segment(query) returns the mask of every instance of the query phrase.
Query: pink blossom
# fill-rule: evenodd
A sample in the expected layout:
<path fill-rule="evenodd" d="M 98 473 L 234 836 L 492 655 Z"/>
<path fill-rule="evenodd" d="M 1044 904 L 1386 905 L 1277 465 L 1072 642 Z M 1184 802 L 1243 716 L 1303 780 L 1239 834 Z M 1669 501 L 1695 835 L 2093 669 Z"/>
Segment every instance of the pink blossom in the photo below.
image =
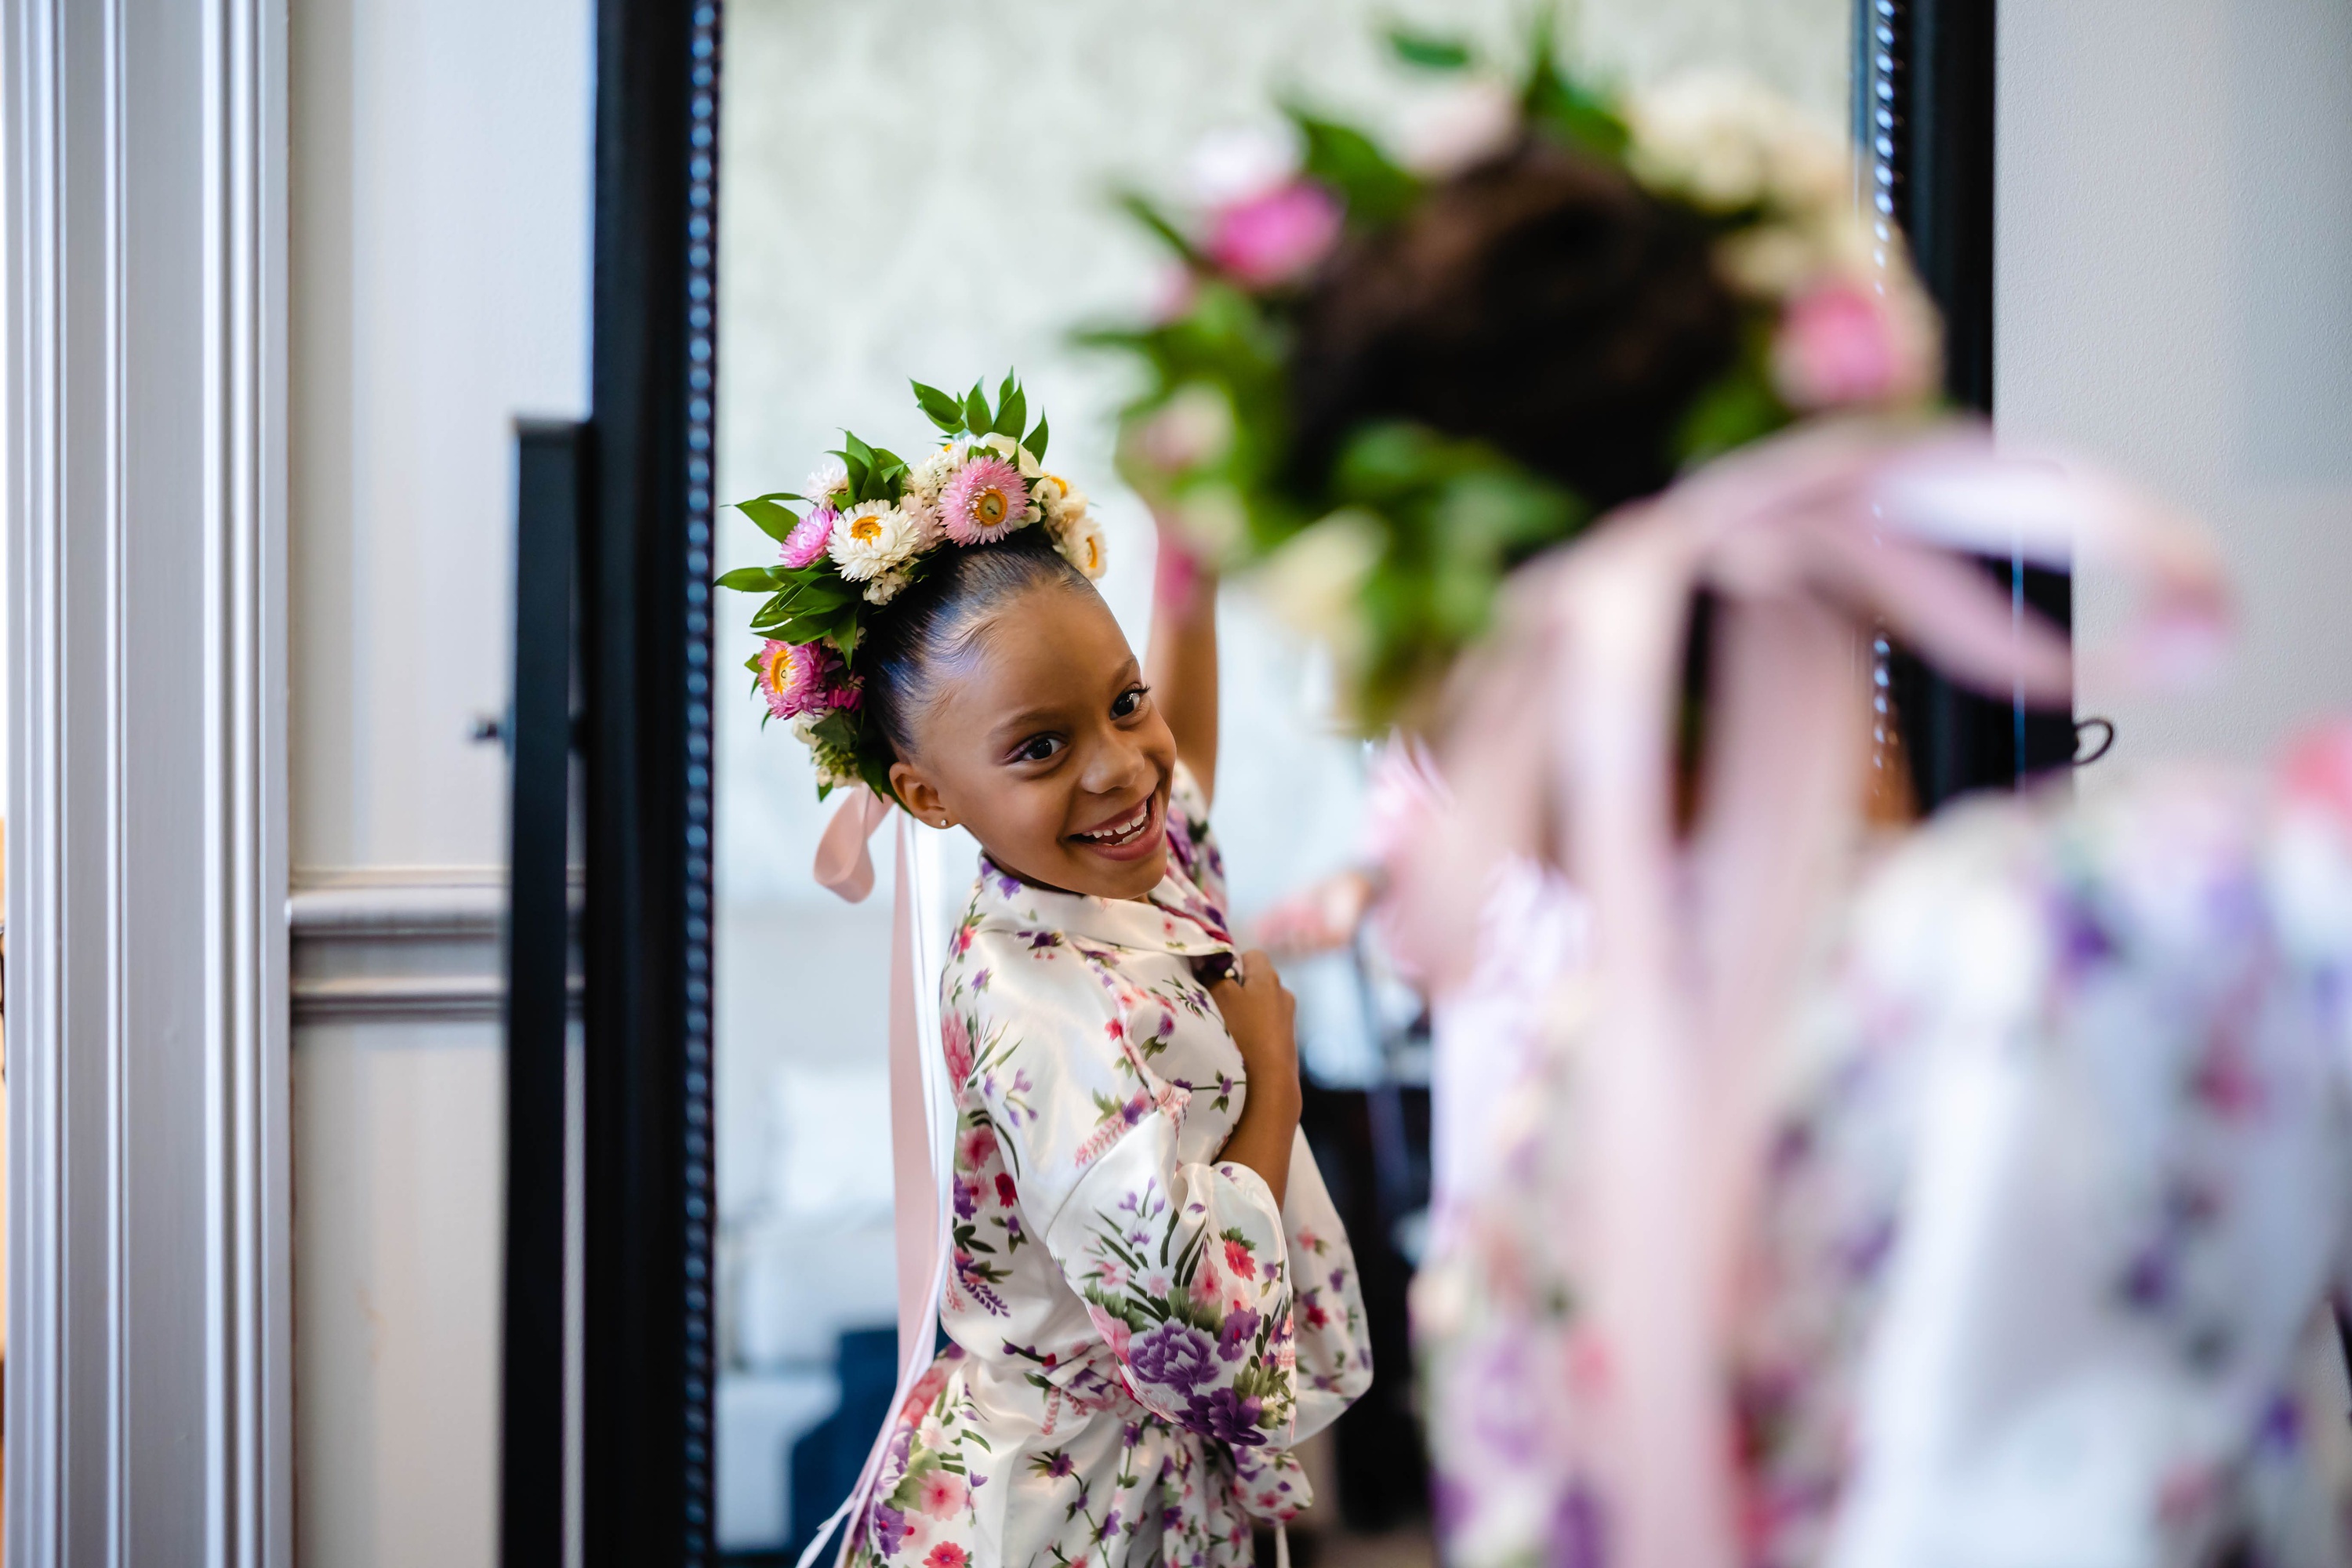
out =
<path fill-rule="evenodd" d="M 941 1018 L 941 1030 L 944 1053 L 953 1083 L 960 1086 L 969 1079 L 973 1068 L 973 1058 L 968 1025 L 961 1014 L 946 1012 Z"/>
<path fill-rule="evenodd" d="M 821 714 L 837 709 L 856 709 L 859 700 L 858 682 L 847 675 L 839 657 L 824 643 L 793 644 L 770 639 L 764 645 L 760 664 L 760 683 L 772 717 L 787 719 L 804 714 Z"/>
<path fill-rule="evenodd" d="M 1804 410 L 1879 402 L 1918 390 L 1920 373 L 1888 300 L 1867 285 L 1843 278 L 1817 287 L 1788 306 L 1774 345 L 1773 368 L 1777 387 L 1792 406 Z"/>
<path fill-rule="evenodd" d="M 940 496 L 940 523 L 949 537 L 959 544 L 969 545 L 994 542 L 1027 523 L 1030 500 L 1027 484 L 1013 466 L 999 458 L 990 457 L 970 460 L 949 480 Z"/>
<path fill-rule="evenodd" d="M 964 1481 L 943 1468 L 927 1473 L 921 1479 L 918 1505 L 922 1512 L 933 1518 L 947 1519 L 963 1507 L 967 1495 Z M 940 1553 L 935 1551 L 931 1555 L 936 1559 Z M 961 1559 L 960 1549 L 948 1548 L 956 1552 Z"/>
<path fill-rule="evenodd" d="M 1314 266 L 1329 251 L 1340 233 L 1342 210 L 1333 195 L 1318 184 L 1301 179 L 1225 206 L 1214 216 L 1205 252 L 1218 268 L 1249 287 L 1262 288 L 1293 279 Z"/>
<path fill-rule="evenodd" d="M 1127 1322 L 1095 1305 L 1089 1304 L 1087 1310 L 1090 1321 L 1096 1330 L 1118 1358 L 1123 1361 L 1128 1358 L 1131 1339 L 1131 1330 Z"/>
<path fill-rule="evenodd" d="M 974 1129 L 965 1134 L 961 1144 L 961 1168 L 969 1170 L 979 1170 L 996 1151 L 995 1138 L 992 1129 L 984 1125 Z"/>
<path fill-rule="evenodd" d="M 831 508 L 818 508 L 806 515 L 794 528 L 782 543 L 781 554 L 782 564 L 790 569 L 800 569 L 812 564 L 824 555 L 837 515 Z"/>
<path fill-rule="evenodd" d="M 1224 1259 L 1228 1270 L 1240 1279 L 1255 1279 L 1256 1268 L 1250 1247 L 1244 1241 L 1228 1240 L 1224 1244 Z"/>

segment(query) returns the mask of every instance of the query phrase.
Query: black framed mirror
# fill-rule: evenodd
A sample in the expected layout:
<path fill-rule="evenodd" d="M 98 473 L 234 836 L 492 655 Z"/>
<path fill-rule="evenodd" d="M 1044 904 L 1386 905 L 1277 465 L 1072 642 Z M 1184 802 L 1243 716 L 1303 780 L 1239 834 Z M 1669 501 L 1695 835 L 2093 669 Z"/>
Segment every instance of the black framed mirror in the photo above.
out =
<path fill-rule="evenodd" d="M 562 1064 L 548 1011 L 566 946 L 562 855 L 515 858 L 507 1411 L 506 1560 L 637 1564 L 787 1561 L 853 1479 L 890 1387 L 888 1211 L 874 1209 L 887 1162 L 874 1125 L 832 1210 L 813 1218 L 784 1173 L 762 1188 L 738 1149 L 779 1125 L 752 1074 L 775 1071 L 832 1097 L 793 1136 L 875 1122 L 887 961 L 876 912 L 730 899 L 727 834 L 770 833 L 761 864 L 805 866 L 814 806 L 730 819 L 730 801 L 808 787 L 729 715 L 737 630 L 709 584 L 730 560 L 721 500 L 788 486 L 833 420 L 863 419 L 875 385 L 999 373 L 1011 356 L 1054 401 L 1058 437 L 1108 490 L 1111 385 L 1064 355 L 1093 272 L 1134 279 L 1133 253 L 1101 268 L 1046 271 L 1017 331 L 992 333 L 962 325 L 956 304 L 887 318 L 821 292 L 827 279 L 919 301 L 881 262 L 793 251 L 791 206 L 817 211 L 858 176 L 956 160 L 924 142 L 924 123 L 825 128 L 794 117 L 793 80 L 893 68 L 919 83 L 924 40 L 880 9 L 736 4 L 737 84 L 722 114 L 720 5 L 599 3 L 593 418 L 560 462 L 544 447 L 536 473 L 574 476 L 569 509 L 529 489 L 575 524 L 572 593 L 541 592 L 533 626 L 566 613 L 581 707 L 518 704 L 516 826 L 551 807 L 551 745 L 578 770 L 585 896 L 579 913 L 583 1113 L 568 1136 L 584 1182 L 567 1215 Z M 1954 400 L 1990 405 L 1992 7 L 1937 0 L 1858 0 L 1850 27 L 1823 37 L 1865 153 L 1866 199 L 1906 232 L 1949 322 Z M 1425 1181 L 1427 1097 L 1409 1016 L 1384 1025 L 1378 976 L 1342 961 L 1326 984 L 1366 1046 L 1310 1105 L 1309 1123 L 1376 1291 L 1381 1396 L 1366 1401 L 1338 1489 L 1349 1531 L 1411 1522 L 1425 1505 L 1402 1371 L 1414 1184 Z M 1035 133 L 1071 206 L 1104 209 L 1107 186 L 1285 81 L 1301 42 L 1386 13 L 1265 9 L 1242 37 L 1173 6 L 1078 28 L 1110 81 L 1103 122 L 1140 125 L 1181 98 L 1187 65 L 1247 79 L 1192 119 L 1121 145 L 1049 126 Z M 1888 683 L 1925 804 L 2041 769 L 2072 750 L 2071 722 L 1957 693 L 1892 654 Z M 793 942 L 875 994 L 806 1051 L 750 1046 L 751 1016 L 725 989 L 770 944 Z M 767 218 L 721 236 L 721 145 L 761 187 Z M 1314 677 L 1269 661 L 1227 691 L 1298 688 L 1257 718 L 1291 724 Z M 721 257 L 730 313 L 764 321 L 756 347 L 722 354 Z M 2027 574 L 2021 598 L 2064 620 L 2065 580 Z M 1310 841 L 1299 818 L 1268 818 L 1253 847 Z M 1279 765 L 1345 770 L 1345 754 L 1318 742 Z M 821 1231 L 838 1247 L 819 1268 L 792 1238 Z M 573 1310 L 582 1324 L 576 1357 L 549 1341 Z M 760 1225 L 742 1224 L 746 1191 L 772 1203 Z M 766 1306 L 740 1305 L 755 1276 Z"/>

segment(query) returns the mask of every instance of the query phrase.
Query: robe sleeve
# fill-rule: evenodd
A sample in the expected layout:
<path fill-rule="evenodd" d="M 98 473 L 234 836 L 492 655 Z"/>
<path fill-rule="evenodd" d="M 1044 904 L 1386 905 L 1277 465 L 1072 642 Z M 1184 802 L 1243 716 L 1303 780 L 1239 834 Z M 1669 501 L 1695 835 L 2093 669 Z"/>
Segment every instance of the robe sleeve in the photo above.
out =
<path fill-rule="evenodd" d="M 973 1086 L 990 1118 L 1027 1217 L 1112 1352 L 1132 1394 L 1158 1415 L 1238 1449 L 1289 1444 L 1297 1404 L 1290 1284 L 1282 1212 L 1263 1178 L 1243 1164 L 1180 1163 L 1176 1138 L 1188 1095 L 1154 1076 L 1128 1040 L 1124 983 L 1108 966 L 1045 933 L 982 932 L 987 985 L 950 998 L 974 1047 Z"/>

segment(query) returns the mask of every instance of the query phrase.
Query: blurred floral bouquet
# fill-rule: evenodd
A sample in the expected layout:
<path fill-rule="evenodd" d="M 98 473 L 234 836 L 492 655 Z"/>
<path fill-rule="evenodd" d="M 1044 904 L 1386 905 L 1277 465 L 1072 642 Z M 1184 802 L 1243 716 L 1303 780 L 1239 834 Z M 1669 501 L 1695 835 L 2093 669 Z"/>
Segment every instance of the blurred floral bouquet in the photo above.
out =
<path fill-rule="evenodd" d="M 1182 272 L 1170 308 L 1149 324 L 1088 330 L 1082 341 L 1132 353 L 1144 370 L 1142 390 L 1123 410 L 1120 472 L 1202 554 L 1228 569 L 1252 569 L 1277 608 L 1333 647 L 1360 725 L 1377 730 L 1426 698 L 1461 649 L 1482 631 L 1500 581 L 1513 567 L 1590 521 L 1590 502 L 1491 447 L 1402 420 L 1369 420 L 1346 433 L 1323 475 L 1302 476 L 1294 458 L 1293 351 L 1303 310 L 1336 255 L 1408 219 L 1449 177 L 1540 138 L 1622 171 L 1652 197 L 1694 216 L 1710 234 L 1715 273 L 1737 300 L 1742 322 L 1731 363 L 1687 405 L 1672 435 L 1673 460 L 1686 467 L 1827 410 L 1919 408 L 1933 401 L 1939 378 L 1937 322 L 1895 240 L 1876 237 L 1860 211 L 1849 148 L 1784 100 L 1736 73 L 1693 73 L 1621 99 L 1581 82 L 1562 68 L 1545 27 L 1515 79 L 1483 68 L 1466 46 L 1399 33 L 1390 41 L 1406 65 L 1453 74 L 1459 88 L 1412 158 L 1394 157 L 1363 132 L 1292 106 L 1296 158 L 1268 166 L 1186 225 L 1139 195 L 1126 206 L 1171 250 Z"/>

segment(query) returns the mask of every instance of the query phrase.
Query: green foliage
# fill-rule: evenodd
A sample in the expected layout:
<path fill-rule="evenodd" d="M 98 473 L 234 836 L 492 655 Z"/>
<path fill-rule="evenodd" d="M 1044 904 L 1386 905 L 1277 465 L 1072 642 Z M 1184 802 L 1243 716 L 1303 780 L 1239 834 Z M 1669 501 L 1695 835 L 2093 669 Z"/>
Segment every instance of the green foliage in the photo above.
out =
<path fill-rule="evenodd" d="M 1303 140 L 1302 174 L 1338 194 L 1345 206 L 1349 226 L 1357 227 L 1383 227 L 1401 219 L 1423 194 L 1420 180 L 1387 155 L 1368 135 L 1349 126 L 1321 118 L 1295 104 L 1285 110 Z"/>
<path fill-rule="evenodd" d="M 1427 70 L 1448 72 L 1467 68 L 1475 61 L 1473 49 L 1462 40 L 1421 32 L 1401 26 L 1390 28 L 1386 37 L 1393 56 L 1403 64 Z"/>
<path fill-rule="evenodd" d="M 781 503 L 787 500 L 799 500 L 804 499 L 793 493 L 778 491 L 736 503 L 735 508 L 741 511 L 768 535 L 781 543 L 788 538 L 800 521 L 799 517 Z"/>

